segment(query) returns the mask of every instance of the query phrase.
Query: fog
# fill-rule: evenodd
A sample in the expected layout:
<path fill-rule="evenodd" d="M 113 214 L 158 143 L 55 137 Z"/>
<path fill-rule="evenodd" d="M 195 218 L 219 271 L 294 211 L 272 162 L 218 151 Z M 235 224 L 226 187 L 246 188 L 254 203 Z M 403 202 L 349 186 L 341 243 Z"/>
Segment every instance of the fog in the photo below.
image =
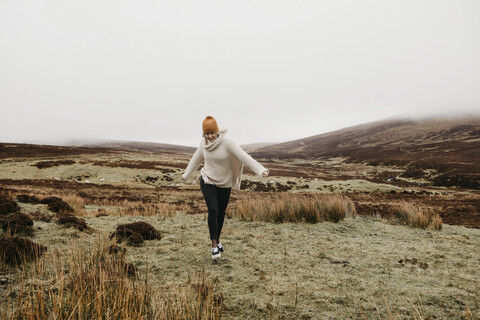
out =
<path fill-rule="evenodd" d="M 107 139 L 146 141 L 196 146 L 200 140 L 202 119 L 209 114 L 216 117 L 220 127 L 228 128 L 230 136 L 241 144 L 288 141 L 371 121 L 401 116 L 455 115 L 480 111 L 480 1 L 131 1 L 25 1 L 3 0 L 0 4 L 0 142 L 58 142 L 74 139 Z"/>

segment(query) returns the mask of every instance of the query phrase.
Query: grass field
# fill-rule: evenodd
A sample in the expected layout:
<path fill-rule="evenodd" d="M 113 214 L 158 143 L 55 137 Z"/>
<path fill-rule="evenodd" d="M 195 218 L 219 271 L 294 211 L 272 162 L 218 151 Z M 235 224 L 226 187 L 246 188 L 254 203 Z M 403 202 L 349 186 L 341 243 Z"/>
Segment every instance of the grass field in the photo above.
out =
<path fill-rule="evenodd" d="M 5 159 L 0 161 L 0 178 L 14 198 L 18 193 L 40 197 L 59 196 L 73 208 L 74 215 L 84 219 L 90 229 L 82 231 L 57 224 L 58 218 L 45 204 L 18 204 L 21 212 L 33 217 L 51 217 L 50 221 L 34 220 L 33 233 L 19 235 L 49 248 L 40 259 L 18 267 L 0 264 L 0 319 L 33 319 L 43 312 L 53 319 L 82 319 L 74 315 L 82 305 L 84 315 L 91 305 L 106 319 L 136 318 L 141 319 L 307 319 L 480 319 L 480 282 L 478 274 L 480 267 L 480 231 L 477 224 L 479 195 L 477 191 L 424 186 L 414 182 L 377 180 L 371 168 L 358 164 L 343 164 L 341 159 L 319 161 L 317 171 L 308 171 L 305 163 L 269 163 L 280 174 L 263 181 L 246 173 L 247 191 L 233 192 L 222 240 L 226 251 L 218 262 L 211 259 L 205 205 L 199 189 L 191 181 L 183 182 L 178 178 L 188 160 L 186 155 L 123 154 L 68 156 L 70 162 L 39 169 L 35 164 L 57 159 Z M 126 250 L 118 265 L 105 250 L 117 242 L 108 238 L 119 224 L 146 221 L 159 231 L 162 238 L 133 246 L 123 242 L 116 245 Z M 337 223 L 325 221 L 324 216 L 302 215 L 306 208 L 313 208 L 309 201 L 298 208 L 295 219 L 287 218 L 289 210 L 277 210 L 281 203 L 294 203 L 300 199 L 322 199 L 327 197 L 345 202 L 351 212 Z M 443 220 L 442 228 L 427 224 L 424 229 L 411 227 L 395 219 L 395 211 L 399 204 L 440 215 Z M 127 299 L 114 300 L 117 285 L 103 288 L 94 276 L 85 280 L 93 281 L 78 295 L 68 293 L 76 279 L 71 272 L 72 268 L 90 270 L 108 283 L 119 283 Z M 72 297 L 62 316 L 53 316 L 53 305 L 61 292 Z M 128 276 L 122 271 L 123 262 L 137 269 L 135 276 Z M 26 307 L 38 305 L 36 298 L 45 301 L 44 310 L 33 311 Z M 374 167 L 382 173 L 403 172 L 398 168 Z M 245 200 L 252 202 L 253 207 L 243 206 L 243 213 L 237 210 Z M 108 297 L 117 303 L 98 304 Z M 478 228 L 450 224 L 446 221 L 473 226 Z M 121 315 L 118 310 L 136 311 Z M 95 297 L 88 303 L 86 296 Z M 135 300 L 135 307 L 127 307 Z"/>
<path fill-rule="evenodd" d="M 274 319 L 278 318 L 325 319 L 365 318 L 396 319 L 412 318 L 423 319 L 459 319 L 463 317 L 473 319 L 479 316 L 480 304 L 478 271 L 480 267 L 480 230 L 445 225 L 442 231 L 394 225 L 380 219 L 363 217 L 350 218 L 338 223 L 327 222 L 314 224 L 300 223 L 287 223 L 245 222 L 235 218 L 227 219 L 222 240 L 226 250 L 221 260 L 213 262 L 210 257 L 207 224 L 204 215 L 187 215 L 178 211 L 173 217 L 87 217 L 86 222 L 96 231 L 89 233 L 64 228 L 54 223 L 36 222 L 35 241 L 48 246 L 48 254 L 60 253 L 68 258 L 73 244 L 91 249 L 99 237 L 104 237 L 113 231 L 118 224 L 139 221 L 149 222 L 163 235 L 161 240 L 146 241 L 142 247 L 127 247 L 126 261 L 138 267 L 138 277 L 143 278 L 148 270 L 150 287 L 167 291 L 172 288 L 187 288 L 190 278 L 202 271 L 215 285 L 216 291 L 223 296 L 223 319 Z M 18 296 L 23 286 L 28 286 L 34 279 L 27 278 L 19 271 L 4 268 L 2 273 L 8 278 L 8 284 L 1 287 L 3 297 Z"/>

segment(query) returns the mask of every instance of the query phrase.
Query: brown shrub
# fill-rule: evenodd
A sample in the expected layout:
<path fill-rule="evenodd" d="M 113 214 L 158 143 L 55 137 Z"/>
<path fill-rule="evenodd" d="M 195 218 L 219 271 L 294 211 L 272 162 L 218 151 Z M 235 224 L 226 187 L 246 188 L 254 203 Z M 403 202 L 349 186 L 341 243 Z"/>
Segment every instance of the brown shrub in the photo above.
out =
<path fill-rule="evenodd" d="M 13 200 L 9 193 L 8 193 L 4 190 L 0 190 L 0 215 L 7 215 L 11 213 L 19 212 L 20 209 L 16 202 L 14 201 Z"/>
<path fill-rule="evenodd" d="M 134 233 L 129 237 L 127 239 L 127 245 L 134 246 L 139 246 L 143 245 L 144 241 L 144 240 L 140 234 L 138 233 Z"/>
<path fill-rule="evenodd" d="M 40 169 L 43 169 L 56 166 L 65 165 L 71 165 L 76 163 L 75 161 L 71 160 L 60 160 L 56 161 L 42 161 L 37 163 L 31 166 L 34 166 Z"/>
<path fill-rule="evenodd" d="M 16 200 L 22 203 L 36 204 L 39 204 L 40 202 L 40 201 L 37 196 L 32 196 L 23 194 L 21 195 L 17 195 Z"/>
<path fill-rule="evenodd" d="M 20 264 L 24 261 L 34 260 L 40 257 L 47 248 L 45 246 L 38 244 L 26 239 L 15 237 L 4 236 L 0 238 L 0 262 L 12 265 L 16 265 Z"/>
<path fill-rule="evenodd" d="M 153 226 L 148 223 L 144 222 L 133 222 L 135 223 L 125 224 L 117 226 L 116 231 L 112 233 L 110 237 L 111 239 L 115 237 L 119 240 L 127 239 L 134 234 L 137 233 L 145 240 L 161 239 L 161 235 Z"/>
<path fill-rule="evenodd" d="M 61 198 L 57 197 L 47 197 L 45 198 L 44 198 L 39 202 L 43 204 L 48 204 L 52 202 L 63 201 Z"/>
<path fill-rule="evenodd" d="M 61 212 L 57 213 L 57 219 L 58 219 L 57 223 L 64 226 L 68 228 L 72 227 L 77 229 L 80 231 L 84 231 L 89 229 L 88 225 L 87 225 L 85 220 L 77 217 L 70 213 L 61 211 Z"/>
<path fill-rule="evenodd" d="M 30 235 L 33 234 L 33 220 L 28 216 L 22 213 L 15 213 L 0 218 L 0 223 L 3 230 L 8 232 L 12 235 L 16 233 L 25 233 Z"/>
<path fill-rule="evenodd" d="M 74 212 L 74 209 L 64 201 L 60 198 L 54 197 L 50 197 L 42 200 L 42 203 L 47 204 L 49 209 L 54 212 L 59 213 L 60 211 L 67 212 Z"/>

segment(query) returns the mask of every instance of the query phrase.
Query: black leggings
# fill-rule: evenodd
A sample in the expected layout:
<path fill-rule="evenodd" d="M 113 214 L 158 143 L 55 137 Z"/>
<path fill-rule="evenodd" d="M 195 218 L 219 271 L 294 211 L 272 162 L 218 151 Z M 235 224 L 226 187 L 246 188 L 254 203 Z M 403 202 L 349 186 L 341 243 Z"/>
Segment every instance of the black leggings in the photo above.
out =
<path fill-rule="evenodd" d="M 224 223 L 225 211 L 228 205 L 231 191 L 231 188 L 220 188 L 214 185 L 204 183 L 203 179 L 201 179 L 200 184 L 203 195 L 208 208 L 208 223 L 210 235 L 211 240 L 215 239 L 219 241 L 222 228 Z"/>

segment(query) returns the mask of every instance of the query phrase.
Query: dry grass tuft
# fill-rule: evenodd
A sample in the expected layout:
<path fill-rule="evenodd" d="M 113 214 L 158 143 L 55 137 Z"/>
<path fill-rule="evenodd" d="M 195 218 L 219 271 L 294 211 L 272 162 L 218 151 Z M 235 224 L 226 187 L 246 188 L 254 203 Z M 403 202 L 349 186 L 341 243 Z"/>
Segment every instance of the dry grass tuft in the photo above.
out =
<path fill-rule="evenodd" d="M 202 271 L 195 274 L 192 279 L 188 279 L 187 287 L 174 291 L 163 299 L 158 299 L 159 303 L 156 307 L 157 313 L 156 319 L 162 320 L 173 319 L 202 319 L 217 320 L 221 319 L 223 304 L 223 296 L 216 292 L 214 283 Z"/>
<path fill-rule="evenodd" d="M 75 212 L 77 212 L 83 209 L 84 209 L 86 204 L 84 199 L 81 197 L 73 193 L 67 193 L 69 194 L 65 195 L 62 197 L 63 201 L 64 201 L 73 208 Z"/>
<path fill-rule="evenodd" d="M 37 260 L 35 264 L 24 263 L 16 270 L 21 276 L 20 289 L 17 296 L 0 302 L 0 318 L 4 319 L 221 319 L 222 299 L 215 293 L 213 284 L 205 276 L 196 282 L 187 284 L 186 289 L 176 288 L 167 292 L 159 286 L 151 285 L 148 269 L 141 275 L 135 266 L 125 262 L 123 254 L 110 255 L 107 242 L 104 236 L 99 235 L 96 242 L 91 248 L 79 247 L 72 243 L 72 252 L 68 257 L 54 253 L 43 259 Z"/>
<path fill-rule="evenodd" d="M 342 195 L 318 195 L 282 194 L 276 197 L 266 198 L 249 197 L 236 202 L 233 206 L 233 215 L 243 220 L 250 221 L 263 221 L 279 223 L 288 222 L 303 222 L 314 223 L 326 221 L 337 222 L 342 220 L 346 217 L 353 217 L 355 214 L 355 207 L 353 201 L 347 197 Z"/>
<path fill-rule="evenodd" d="M 427 208 L 422 208 L 416 204 L 410 203 L 404 201 L 397 204 L 394 210 L 394 215 L 400 222 L 412 227 L 424 229 L 430 227 L 436 230 L 442 230 L 442 219 L 438 213 L 434 213 L 431 209 Z"/>

